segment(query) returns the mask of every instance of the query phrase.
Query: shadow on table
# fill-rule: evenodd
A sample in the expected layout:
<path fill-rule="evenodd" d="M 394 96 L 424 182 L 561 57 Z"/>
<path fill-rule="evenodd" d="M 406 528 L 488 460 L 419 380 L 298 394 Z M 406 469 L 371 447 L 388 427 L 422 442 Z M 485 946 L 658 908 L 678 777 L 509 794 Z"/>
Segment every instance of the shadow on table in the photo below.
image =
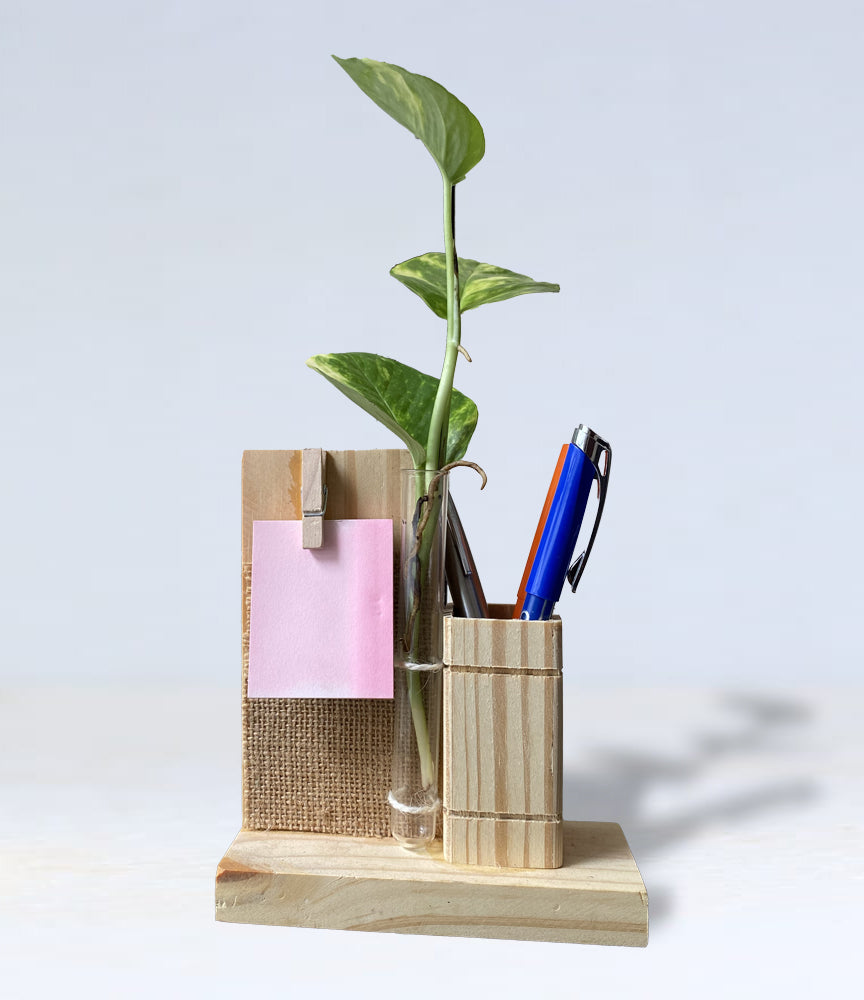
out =
<path fill-rule="evenodd" d="M 610 819 L 621 824 L 638 864 L 639 858 L 650 857 L 688 838 L 710 824 L 747 818 L 781 807 L 810 801 L 818 796 L 818 786 L 810 779 L 780 781 L 732 795 L 692 808 L 669 819 L 655 820 L 645 815 L 645 798 L 657 786 L 694 781 L 714 765 L 736 756 L 770 750 L 775 736 L 786 735 L 809 722 L 813 711 L 804 703 L 759 695 L 738 694 L 722 696 L 722 706 L 741 718 L 737 732 L 720 734 L 707 732 L 696 736 L 688 753 L 678 757 L 653 755 L 649 752 L 603 750 L 594 756 L 594 771 L 564 774 L 564 803 L 567 819 Z M 652 922 L 662 921 L 673 909 L 672 894 L 665 888 L 648 886 Z"/>

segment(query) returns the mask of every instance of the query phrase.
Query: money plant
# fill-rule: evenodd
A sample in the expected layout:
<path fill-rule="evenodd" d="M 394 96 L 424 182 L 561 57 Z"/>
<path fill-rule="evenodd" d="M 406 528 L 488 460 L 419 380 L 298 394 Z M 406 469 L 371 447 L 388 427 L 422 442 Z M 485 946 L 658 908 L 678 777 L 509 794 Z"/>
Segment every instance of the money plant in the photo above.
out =
<path fill-rule="evenodd" d="M 359 88 L 383 110 L 422 141 L 438 167 L 443 187 L 444 252 L 429 252 L 395 265 L 389 273 L 423 300 L 436 315 L 447 321 L 444 357 L 440 379 L 427 375 L 395 360 L 374 354 L 354 352 L 313 356 L 306 362 L 346 395 L 399 436 L 409 451 L 416 469 L 436 470 L 464 457 L 479 416 L 476 405 L 452 386 L 461 344 L 461 314 L 482 305 L 533 292 L 558 292 L 559 285 L 534 281 L 529 277 L 497 266 L 457 257 L 455 241 L 455 188 L 485 155 L 484 131 L 474 114 L 459 100 L 435 81 L 390 64 L 361 58 L 335 59 Z"/>
<path fill-rule="evenodd" d="M 405 569 L 416 580 L 423 580 L 422 565 L 428 557 L 428 538 L 421 538 L 422 528 L 435 513 L 429 498 L 435 473 L 462 461 L 477 423 L 478 413 L 475 403 L 453 387 L 458 356 L 471 360 L 462 346 L 462 314 L 479 306 L 529 293 L 559 291 L 559 285 L 538 281 L 505 268 L 457 256 L 455 237 L 455 189 L 485 155 L 484 131 L 472 111 L 437 82 L 392 64 L 361 58 L 332 57 L 371 100 L 424 144 L 439 170 L 443 189 L 443 251 L 427 252 L 395 265 L 389 273 L 414 293 L 447 325 L 441 376 L 433 377 L 398 361 L 372 353 L 355 352 L 315 355 L 306 363 L 403 440 L 416 470 L 428 471 L 427 496 L 419 497 L 416 521 L 421 527 L 414 551 L 402 557 L 420 565 Z M 425 724 L 417 690 L 410 693 L 424 776 L 429 777 L 430 764 L 420 736 Z M 418 642 L 416 616 L 423 595 L 416 591 L 406 630 L 401 639 L 406 653 Z M 421 515 L 422 502 L 428 507 Z"/>

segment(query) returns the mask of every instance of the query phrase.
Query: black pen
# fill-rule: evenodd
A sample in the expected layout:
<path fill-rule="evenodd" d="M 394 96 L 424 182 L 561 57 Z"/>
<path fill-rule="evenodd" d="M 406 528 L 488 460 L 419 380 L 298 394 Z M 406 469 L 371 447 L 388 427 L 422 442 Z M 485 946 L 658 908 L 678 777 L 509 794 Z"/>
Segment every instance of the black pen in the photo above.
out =
<path fill-rule="evenodd" d="M 445 553 L 445 570 L 447 583 L 453 604 L 454 617 L 473 618 L 489 618 L 488 607 L 473 558 L 455 505 L 451 496 L 448 501 L 446 546 Z"/>

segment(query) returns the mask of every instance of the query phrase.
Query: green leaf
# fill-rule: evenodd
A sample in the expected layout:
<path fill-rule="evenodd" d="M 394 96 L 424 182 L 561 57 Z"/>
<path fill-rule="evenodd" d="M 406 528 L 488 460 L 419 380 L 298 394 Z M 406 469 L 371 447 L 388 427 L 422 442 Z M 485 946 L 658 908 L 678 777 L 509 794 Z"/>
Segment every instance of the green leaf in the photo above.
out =
<path fill-rule="evenodd" d="M 409 449 L 416 469 L 425 466 L 427 440 L 432 410 L 439 380 L 391 359 L 368 353 L 352 352 L 312 356 L 306 364 L 322 375 L 348 397 L 395 433 Z M 462 459 L 477 423 L 478 411 L 474 402 L 453 388 L 446 455 L 446 463 Z"/>
<path fill-rule="evenodd" d="M 527 276 L 492 265 L 458 257 L 461 314 L 486 303 L 500 301 L 525 294 L 543 292 L 560 292 L 560 285 L 535 281 Z M 389 273 L 416 294 L 441 318 L 447 318 L 446 297 L 446 271 L 445 254 L 437 252 L 430 252 L 395 265 Z"/>
<path fill-rule="evenodd" d="M 389 115 L 423 142 L 449 183 L 455 186 L 482 158 L 485 151 L 485 137 L 480 123 L 466 106 L 439 84 L 429 78 L 411 73 L 396 65 L 359 58 L 340 59 L 334 55 L 334 59 L 348 74 L 363 92 Z"/>

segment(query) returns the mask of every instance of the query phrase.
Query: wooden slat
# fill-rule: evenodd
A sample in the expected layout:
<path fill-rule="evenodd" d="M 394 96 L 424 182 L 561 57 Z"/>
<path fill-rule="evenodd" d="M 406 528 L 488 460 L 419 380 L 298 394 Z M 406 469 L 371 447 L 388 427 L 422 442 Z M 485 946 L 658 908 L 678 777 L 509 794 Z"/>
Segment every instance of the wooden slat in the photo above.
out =
<path fill-rule="evenodd" d="M 460 864 L 489 865 L 491 857 L 505 859 L 511 867 L 522 868 L 557 869 L 563 864 L 563 821 L 559 819 L 530 819 L 523 817 L 512 819 L 496 816 L 461 815 L 449 810 L 444 815 L 444 841 L 449 845 L 447 856 L 461 859 Z"/>
<path fill-rule="evenodd" d="M 392 841 L 304 833 L 240 831 L 218 868 L 216 882 L 216 917 L 219 921 L 430 935 L 637 946 L 647 945 L 647 893 L 622 831 L 616 823 L 565 823 L 563 867 L 547 871 L 510 870 L 455 866 L 445 863 L 439 847 L 424 853 L 405 852 Z"/>
<path fill-rule="evenodd" d="M 561 817 L 560 725 L 561 705 L 561 677 L 489 675 L 446 669 L 444 683 L 444 695 L 447 712 L 445 736 L 445 755 L 448 760 L 447 808 L 456 811 Z"/>
<path fill-rule="evenodd" d="M 444 641 L 444 662 L 463 666 L 494 667 L 511 671 L 526 670 L 560 673 L 562 668 L 561 621 L 557 617 L 547 622 L 524 622 L 511 619 L 512 605 L 492 605 L 489 610 L 492 617 L 485 619 L 449 618 L 445 620 Z"/>

